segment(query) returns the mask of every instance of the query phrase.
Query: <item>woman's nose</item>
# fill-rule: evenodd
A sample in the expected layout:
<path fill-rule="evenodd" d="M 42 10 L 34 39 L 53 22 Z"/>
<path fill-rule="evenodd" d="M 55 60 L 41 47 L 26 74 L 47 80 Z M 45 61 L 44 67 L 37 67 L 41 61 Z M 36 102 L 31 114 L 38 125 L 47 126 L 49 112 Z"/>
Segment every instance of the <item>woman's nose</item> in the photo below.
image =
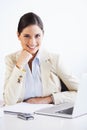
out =
<path fill-rule="evenodd" d="M 35 38 L 31 38 L 29 41 L 29 44 L 33 45 L 33 44 L 37 43 L 36 42 Z"/>

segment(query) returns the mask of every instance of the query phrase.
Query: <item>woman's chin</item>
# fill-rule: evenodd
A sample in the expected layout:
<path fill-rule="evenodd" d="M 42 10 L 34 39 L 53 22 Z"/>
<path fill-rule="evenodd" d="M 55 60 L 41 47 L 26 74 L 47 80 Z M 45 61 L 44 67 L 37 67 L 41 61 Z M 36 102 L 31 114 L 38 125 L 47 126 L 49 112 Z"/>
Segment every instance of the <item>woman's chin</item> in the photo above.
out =
<path fill-rule="evenodd" d="M 35 54 L 39 51 L 37 50 L 32 50 L 34 51 L 30 51 L 28 52 L 32 55 L 37 55 Z"/>

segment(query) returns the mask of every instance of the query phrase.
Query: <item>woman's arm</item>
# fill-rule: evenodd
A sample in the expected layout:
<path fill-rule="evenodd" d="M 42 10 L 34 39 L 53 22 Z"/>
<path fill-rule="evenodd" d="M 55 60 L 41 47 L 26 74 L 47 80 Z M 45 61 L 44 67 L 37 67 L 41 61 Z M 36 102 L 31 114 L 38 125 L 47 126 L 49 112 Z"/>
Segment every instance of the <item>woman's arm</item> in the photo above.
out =
<path fill-rule="evenodd" d="M 55 57 L 55 61 L 56 65 L 55 73 L 57 74 L 58 78 L 62 80 L 62 81 L 66 86 L 68 90 L 69 91 L 60 92 L 62 91 L 58 92 L 52 93 L 54 101 L 54 104 L 58 104 L 66 102 L 75 102 L 76 97 L 79 85 L 79 80 L 75 75 L 74 77 L 72 73 L 71 72 L 71 71 L 61 59 L 61 57 L 59 56 L 57 57 Z"/>
<path fill-rule="evenodd" d="M 6 56 L 5 60 L 6 66 L 5 77 L 4 84 L 3 97 L 6 105 L 7 104 L 9 105 L 17 103 L 19 100 L 19 98 L 21 102 L 23 99 L 22 100 L 23 96 L 23 93 L 24 89 L 23 84 L 26 72 L 21 70 L 16 67 L 16 54 L 11 55 L 7 56 Z"/>
<path fill-rule="evenodd" d="M 30 98 L 23 101 L 29 103 L 34 104 L 52 104 L 53 102 L 52 96 L 48 96 L 44 97 L 38 97 Z"/>

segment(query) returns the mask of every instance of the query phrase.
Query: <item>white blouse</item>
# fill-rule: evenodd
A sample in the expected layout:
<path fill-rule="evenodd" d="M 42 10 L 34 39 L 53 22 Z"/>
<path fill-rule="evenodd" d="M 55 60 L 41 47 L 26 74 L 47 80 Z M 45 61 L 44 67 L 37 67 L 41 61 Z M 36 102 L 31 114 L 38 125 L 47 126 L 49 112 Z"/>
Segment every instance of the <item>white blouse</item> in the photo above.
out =
<path fill-rule="evenodd" d="M 27 99 L 33 97 L 38 97 L 42 96 L 42 86 L 41 75 L 40 64 L 39 59 L 39 55 L 37 55 L 33 61 L 32 64 L 32 73 L 27 63 L 25 66 L 26 73 L 25 86 L 25 94 L 24 99 Z"/>

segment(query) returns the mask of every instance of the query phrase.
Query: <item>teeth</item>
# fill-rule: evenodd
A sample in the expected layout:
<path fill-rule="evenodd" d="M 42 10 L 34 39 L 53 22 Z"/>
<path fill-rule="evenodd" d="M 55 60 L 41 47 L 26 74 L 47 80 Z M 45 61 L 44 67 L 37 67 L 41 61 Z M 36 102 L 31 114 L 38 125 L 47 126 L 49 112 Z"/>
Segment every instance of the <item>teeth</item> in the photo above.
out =
<path fill-rule="evenodd" d="M 34 47 L 29 47 L 32 48 L 36 48 Z"/>
<path fill-rule="evenodd" d="M 34 47 L 36 46 L 30 46 L 28 45 L 26 46 L 32 49 L 36 48 Z"/>

